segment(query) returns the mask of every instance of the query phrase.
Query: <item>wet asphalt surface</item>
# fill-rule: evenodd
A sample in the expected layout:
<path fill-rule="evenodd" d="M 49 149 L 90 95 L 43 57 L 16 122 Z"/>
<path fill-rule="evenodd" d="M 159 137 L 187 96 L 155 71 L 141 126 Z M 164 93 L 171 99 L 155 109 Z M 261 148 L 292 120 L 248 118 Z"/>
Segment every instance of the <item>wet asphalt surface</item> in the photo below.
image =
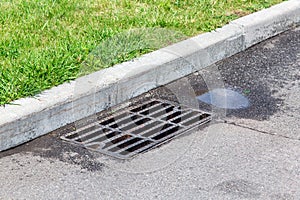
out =
<path fill-rule="evenodd" d="M 129 161 L 122 161 L 62 141 L 59 137 L 73 130 L 76 124 L 71 124 L 28 143 L 7 151 L 0 153 L 0 199 L 27 199 L 31 197 L 35 199 L 79 198 L 94 199 L 136 199 L 140 198 L 151 199 L 274 199 L 300 199 L 300 129 L 299 125 L 300 117 L 300 29 L 297 28 L 263 42 L 247 50 L 215 64 L 199 72 L 152 91 L 129 102 L 134 105 L 152 98 L 159 98 L 177 102 L 212 113 L 214 117 L 210 125 L 199 129 Z M 235 90 L 244 96 L 249 100 L 249 107 L 235 110 L 221 109 L 196 100 L 196 97 L 221 86 Z M 95 115 L 100 119 L 112 110 Z M 84 118 L 83 123 L 89 120 Z"/>

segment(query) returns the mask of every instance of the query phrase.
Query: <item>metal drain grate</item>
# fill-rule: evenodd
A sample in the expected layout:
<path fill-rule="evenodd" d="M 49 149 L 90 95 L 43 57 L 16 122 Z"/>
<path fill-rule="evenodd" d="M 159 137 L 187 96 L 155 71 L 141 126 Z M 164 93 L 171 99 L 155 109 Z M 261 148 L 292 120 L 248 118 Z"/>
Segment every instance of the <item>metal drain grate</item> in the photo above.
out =
<path fill-rule="evenodd" d="M 125 159 L 132 157 L 142 152 L 160 144 L 172 138 L 181 134 L 189 129 L 206 123 L 211 120 L 211 115 L 208 113 L 186 107 L 187 106 L 178 105 L 172 102 L 154 99 L 138 106 L 132 107 L 127 110 L 117 113 L 102 120 L 90 124 L 86 124 L 76 130 L 61 137 L 63 139 L 83 146 L 89 149 L 95 150 L 114 157 Z"/>

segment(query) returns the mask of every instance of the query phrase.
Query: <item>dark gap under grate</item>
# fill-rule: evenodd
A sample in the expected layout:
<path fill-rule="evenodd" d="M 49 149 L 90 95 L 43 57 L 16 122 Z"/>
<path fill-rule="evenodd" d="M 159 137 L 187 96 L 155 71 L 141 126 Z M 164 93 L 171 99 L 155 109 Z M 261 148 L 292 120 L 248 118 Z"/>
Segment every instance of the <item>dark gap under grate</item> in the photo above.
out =
<path fill-rule="evenodd" d="M 150 149 L 177 136 L 194 127 L 202 125 L 210 121 L 212 116 L 208 113 L 198 110 L 189 108 L 181 105 L 179 106 L 175 103 L 163 100 L 159 100 L 155 99 L 134 107 L 130 107 L 126 110 L 121 111 L 102 120 L 81 126 L 76 130 L 61 137 L 64 140 L 85 146 L 85 147 L 117 158 L 126 159 L 134 156 L 142 152 Z"/>

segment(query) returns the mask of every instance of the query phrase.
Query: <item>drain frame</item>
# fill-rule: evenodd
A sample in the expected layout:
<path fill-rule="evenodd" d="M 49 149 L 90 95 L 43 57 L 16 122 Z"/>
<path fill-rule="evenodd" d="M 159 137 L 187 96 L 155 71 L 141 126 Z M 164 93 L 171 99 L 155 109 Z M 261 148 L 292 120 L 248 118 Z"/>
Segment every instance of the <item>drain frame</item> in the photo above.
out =
<path fill-rule="evenodd" d="M 71 143 L 75 145 L 79 145 L 87 149 L 94 151 L 123 160 L 132 158 L 141 153 L 148 151 L 169 141 L 184 134 L 193 129 L 206 124 L 211 121 L 212 118 L 211 113 L 176 103 L 171 101 L 159 99 L 152 99 L 142 103 L 141 105 L 130 106 L 118 110 L 113 114 L 97 120 L 91 123 L 86 124 L 82 124 L 82 126 L 60 137 L 64 141 Z M 192 120 L 196 120 L 189 125 L 184 125 Z M 182 120 L 182 119 L 185 115 L 187 117 Z"/>

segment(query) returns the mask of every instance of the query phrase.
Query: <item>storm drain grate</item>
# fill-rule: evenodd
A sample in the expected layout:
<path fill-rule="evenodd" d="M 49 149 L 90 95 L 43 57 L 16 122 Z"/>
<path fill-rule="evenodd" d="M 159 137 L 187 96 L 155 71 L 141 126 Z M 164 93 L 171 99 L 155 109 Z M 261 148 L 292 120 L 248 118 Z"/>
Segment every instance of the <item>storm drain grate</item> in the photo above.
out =
<path fill-rule="evenodd" d="M 181 134 L 189 129 L 207 123 L 212 119 L 210 114 L 199 110 L 193 109 L 168 101 L 155 99 L 134 107 L 116 113 L 102 120 L 90 124 L 86 124 L 74 131 L 63 136 L 62 139 L 78 144 L 82 145 L 87 148 L 115 157 L 123 159 L 127 159 L 156 146 L 172 138 Z"/>

